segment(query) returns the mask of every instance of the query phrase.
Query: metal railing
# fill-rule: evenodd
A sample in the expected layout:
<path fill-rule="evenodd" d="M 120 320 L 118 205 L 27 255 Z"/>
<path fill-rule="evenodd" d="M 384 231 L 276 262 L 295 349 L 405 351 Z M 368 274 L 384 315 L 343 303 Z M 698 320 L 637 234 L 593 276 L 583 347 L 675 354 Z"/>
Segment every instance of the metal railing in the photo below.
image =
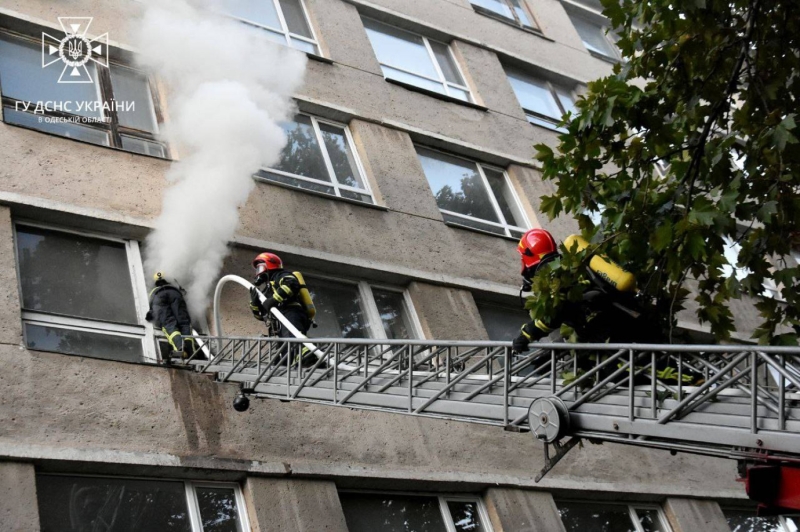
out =
<path fill-rule="evenodd" d="M 189 360 L 198 371 L 213 372 L 221 382 L 238 382 L 256 396 L 294 400 L 495 425 L 511 430 L 530 430 L 529 407 L 539 398 L 558 398 L 568 409 L 568 434 L 594 441 L 611 441 L 733 458 L 800 458 L 800 349 L 790 347 L 586 344 L 540 343 L 530 353 L 514 355 L 509 342 L 457 342 L 418 340 L 324 339 L 287 339 L 212 336 L 199 338 L 203 345 L 215 346 L 211 361 Z M 318 357 L 308 368 L 299 363 L 302 346 L 310 347 Z"/>

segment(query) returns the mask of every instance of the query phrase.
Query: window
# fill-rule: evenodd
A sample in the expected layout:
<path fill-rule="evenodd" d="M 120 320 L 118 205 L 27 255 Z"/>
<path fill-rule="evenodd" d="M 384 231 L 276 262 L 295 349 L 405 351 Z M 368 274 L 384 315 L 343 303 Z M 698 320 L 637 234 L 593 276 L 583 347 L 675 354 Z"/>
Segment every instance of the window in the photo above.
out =
<path fill-rule="evenodd" d="M 270 181 L 302 189 L 368 203 L 374 203 L 349 131 L 345 125 L 320 119 L 299 113 L 293 121 L 282 124 L 288 140 L 281 154 L 280 161 L 270 168 L 259 171 L 257 177 Z"/>
<path fill-rule="evenodd" d="M 417 322 L 410 300 L 405 292 L 390 287 L 374 286 L 364 282 L 350 282 L 311 277 L 308 287 L 317 309 L 316 321 L 319 327 L 312 330 L 317 338 L 356 338 L 407 339 L 419 337 Z"/>
<path fill-rule="evenodd" d="M 470 497 L 429 496 L 398 494 L 350 493 L 339 493 L 349 532 L 491 532 L 490 526 L 480 499 Z"/>
<path fill-rule="evenodd" d="M 310 23 L 303 0 L 229 0 L 223 4 L 227 14 L 264 30 L 269 38 L 275 42 L 292 47 L 311 54 L 319 55 L 319 49 L 315 35 Z"/>
<path fill-rule="evenodd" d="M 148 327 L 142 318 L 147 309 L 147 297 L 137 242 L 93 237 L 53 230 L 28 224 L 17 224 L 15 235 L 25 343 L 29 349 L 124 361 L 143 361 L 144 357 L 155 358 L 150 342 L 144 342 Z"/>
<path fill-rule="evenodd" d="M 613 34 L 605 25 L 605 20 L 603 16 L 581 8 L 575 7 L 568 7 L 567 12 L 584 45 L 591 54 L 615 60 L 619 58 L 619 53 L 613 39 Z"/>
<path fill-rule="evenodd" d="M 470 0 L 473 6 L 478 12 L 487 14 L 512 22 L 521 27 L 535 29 L 536 27 L 531 16 L 524 6 L 524 0 Z"/>
<path fill-rule="evenodd" d="M 527 311 L 523 309 L 522 302 L 515 306 L 511 305 L 503 305 L 495 303 L 488 303 L 478 302 L 477 307 L 483 323 L 490 340 L 495 341 L 508 341 L 518 336 L 521 326 L 529 320 Z"/>
<path fill-rule="evenodd" d="M 572 91 L 568 88 L 521 72 L 510 68 L 506 68 L 507 77 L 530 123 L 552 129 L 565 130 L 557 126 L 565 113 L 575 111 Z"/>
<path fill-rule="evenodd" d="M 445 222 L 508 237 L 520 238 L 525 231 L 528 224 L 512 186 L 503 170 L 417 146 L 417 154 Z"/>
<path fill-rule="evenodd" d="M 92 530 L 102 530 L 106 532 L 127 532 L 132 530 L 174 532 L 244 532 L 250 530 L 241 492 L 237 484 L 100 477 L 91 477 L 39 474 L 37 478 L 37 494 L 42 532 L 58 532 Z"/>
<path fill-rule="evenodd" d="M 156 109 L 148 77 L 141 72 L 119 65 L 102 66 L 91 61 L 86 64 L 92 83 L 58 83 L 62 70 L 56 65 L 46 68 L 42 67 L 42 44 L 0 32 L 0 86 L 2 90 L 3 118 L 6 123 L 12 124 L 90 143 L 163 158 L 168 156 L 165 145 L 156 139 L 159 130 Z"/>
<path fill-rule="evenodd" d="M 557 501 L 558 510 L 565 528 L 567 532 L 671 532 L 668 523 L 660 508 L 652 505 L 635 505 L 565 502 Z"/>
<path fill-rule="evenodd" d="M 797 532 L 800 528 L 800 518 L 796 516 L 757 516 L 754 509 L 749 510 L 740 508 L 735 509 L 723 508 L 723 512 L 730 528 L 732 532 Z"/>
<path fill-rule="evenodd" d="M 381 65 L 385 78 L 400 82 L 469 102 L 473 102 L 469 88 L 466 85 L 448 45 L 365 17 L 363 22 L 376 55 Z"/>

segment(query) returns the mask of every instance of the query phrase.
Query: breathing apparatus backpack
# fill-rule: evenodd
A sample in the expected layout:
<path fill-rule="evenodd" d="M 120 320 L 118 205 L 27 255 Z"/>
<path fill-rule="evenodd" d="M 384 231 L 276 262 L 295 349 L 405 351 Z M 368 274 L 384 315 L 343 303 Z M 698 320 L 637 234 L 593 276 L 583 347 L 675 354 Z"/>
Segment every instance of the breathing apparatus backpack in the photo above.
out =
<path fill-rule="evenodd" d="M 299 272 L 296 271 L 291 273 L 296 277 L 300 284 L 300 290 L 298 294 L 298 300 L 302 305 L 310 321 L 313 323 L 316 315 L 316 309 L 306 284 L 305 283 L 303 275 Z"/>

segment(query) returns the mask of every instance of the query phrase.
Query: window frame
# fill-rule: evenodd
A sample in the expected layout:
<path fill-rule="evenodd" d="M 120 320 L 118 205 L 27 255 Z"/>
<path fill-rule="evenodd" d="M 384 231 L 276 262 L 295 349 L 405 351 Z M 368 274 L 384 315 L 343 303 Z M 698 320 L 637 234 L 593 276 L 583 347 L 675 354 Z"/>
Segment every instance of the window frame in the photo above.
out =
<path fill-rule="evenodd" d="M 73 119 L 82 127 L 105 133 L 108 139 L 109 145 L 99 144 L 76 138 L 68 137 L 25 125 L 8 122 L 3 115 L 3 123 L 14 126 L 96 146 L 110 148 L 128 153 L 165 160 L 172 160 L 169 144 L 158 138 L 164 119 L 158 88 L 153 77 L 145 72 L 124 63 L 110 60 L 108 66 L 94 63 L 97 78 L 94 82 L 97 94 L 97 101 L 109 105 L 115 100 L 113 85 L 111 78 L 111 66 L 135 72 L 146 78 L 153 110 L 155 132 L 150 132 L 122 125 L 116 111 L 101 109 L 101 116 L 99 120 L 82 121 L 80 115 L 62 111 L 49 111 L 45 109 L 41 115 L 17 109 L 17 103 L 26 103 L 31 107 L 35 107 L 34 102 L 19 99 L 4 95 L 0 85 L 0 108 L 13 108 L 13 110 L 34 116 Z M 125 149 L 122 143 L 123 136 L 160 145 L 164 152 L 163 157 Z M 25 44 L 32 44 L 38 49 L 42 43 L 32 36 L 10 30 L 5 27 L 0 27 L 0 36 L 9 37 L 11 41 L 21 41 Z"/>
<path fill-rule="evenodd" d="M 295 115 L 302 115 L 307 117 L 311 120 L 316 140 L 322 154 L 326 169 L 332 181 L 328 182 L 262 166 L 258 173 L 254 174 L 254 178 L 260 181 L 310 193 L 371 205 L 375 205 L 375 199 L 366 172 L 362 163 L 355 143 L 348 125 L 335 121 L 317 117 L 308 113 L 299 112 Z M 343 130 L 354 160 L 361 180 L 364 184 L 364 190 L 339 183 L 319 126 L 320 122 Z M 317 185 L 334 188 L 334 194 L 306 189 L 298 186 L 273 180 L 261 174 L 262 172 L 267 174 L 274 173 L 289 178 L 307 182 Z M 370 196 L 372 203 L 347 197 L 342 195 L 340 189 L 358 194 Z"/>
<path fill-rule="evenodd" d="M 786 518 L 789 517 L 800 519 L 800 512 L 795 513 L 784 513 L 773 516 L 778 518 L 779 523 L 782 528 L 781 532 L 791 532 L 791 530 L 787 524 Z M 732 511 L 735 512 L 745 512 L 749 513 L 752 512 L 752 517 L 758 517 L 756 514 L 756 510 L 753 506 L 752 508 L 737 506 L 722 506 L 721 509 L 726 519 L 727 524 L 727 517 L 726 512 Z"/>
<path fill-rule="evenodd" d="M 446 528 L 448 532 L 457 532 L 451 513 L 447 504 L 449 501 L 458 502 L 472 502 L 476 503 L 480 520 L 485 532 L 493 532 L 488 512 L 482 497 L 475 495 L 446 494 L 427 492 L 393 491 L 389 492 L 354 489 L 346 489 L 344 490 L 338 490 L 338 493 L 371 495 L 400 496 L 421 497 L 436 498 L 439 504 L 440 512 Z"/>
<path fill-rule="evenodd" d="M 509 69 L 514 73 L 537 80 L 544 84 L 557 107 L 561 113 L 561 117 L 552 117 L 538 111 L 526 108 L 520 100 L 513 89 L 517 100 L 527 119 L 530 124 L 563 133 L 567 131 L 564 127 L 558 126 L 562 120 L 564 115 L 568 112 L 559 98 L 558 89 L 563 90 L 570 98 L 573 103 L 577 100 L 575 88 L 577 84 L 571 89 L 563 85 L 553 83 L 547 77 L 535 75 L 513 67 L 505 67 L 504 69 L 508 81 Z M 532 122 L 531 115 L 536 121 Z"/>
<path fill-rule="evenodd" d="M 638 503 L 616 502 L 579 500 L 573 499 L 556 499 L 556 505 L 558 510 L 558 503 L 575 504 L 584 504 L 605 506 L 626 507 L 631 523 L 637 532 L 645 532 L 639 520 L 636 510 L 656 510 L 659 521 L 663 529 L 668 532 L 673 532 L 673 528 L 669 522 L 663 509 L 660 504 L 650 503 Z M 559 509 L 559 518 L 561 518 Z"/>
<path fill-rule="evenodd" d="M 37 472 L 37 476 L 55 476 L 77 478 L 91 478 L 120 480 L 182 482 L 184 486 L 189 522 L 192 532 L 203 532 L 202 522 L 196 488 L 226 488 L 234 490 L 234 498 L 236 502 L 238 515 L 240 519 L 240 532 L 246 532 L 251 530 L 245 497 L 239 483 L 219 481 L 197 481 L 168 477 L 112 476 L 114 475 L 61 473 Z"/>
<path fill-rule="evenodd" d="M 511 2 L 513 0 L 498 0 L 508 6 L 512 14 L 513 18 L 509 18 L 482 6 L 476 4 L 470 0 L 470 4 L 475 12 L 514 26 L 527 31 L 532 31 L 540 35 L 541 31 L 538 22 L 526 0 L 518 0 L 522 9 L 524 10 L 532 25 L 526 25 L 519 20 L 515 7 Z"/>
<path fill-rule="evenodd" d="M 260 29 L 282 34 L 286 42 L 286 46 L 304 53 L 309 53 L 308 51 L 292 46 L 291 39 L 295 39 L 303 41 L 313 45 L 315 51 L 311 55 L 321 56 L 319 41 L 304 0 L 298 0 L 300 4 L 304 17 L 304 19 L 312 35 L 312 39 L 299 35 L 290 32 L 284 15 L 279 0 L 261 0 L 264 1 L 271 1 L 275 7 L 281 27 L 280 29 L 272 28 L 263 24 L 221 11 L 222 14 L 235 20 L 242 22 Z"/>
<path fill-rule="evenodd" d="M 20 312 L 24 344 L 28 350 L 26 324 L 35 325 L 128 338 L 139 338 L 142 343 L 143 358 L 145 362 L 158 363 L 158 357 L 153 340 L 154 336 L 154 326 L 144 318 L 149 306 L 149 300 L 139 245 L 138 241 L 120 238 L 77 229 L 64 228 L 25 219 L 13 219 L 14 254 L 18 293 L 20 297 Z M 125 246 L 128 269 L 132 287 L 135 309 L 140 325 L 136 326 L 132 325 L 56 314 L 40 311 L 26 310 L 23 305 L 23 294 L 18 245 L 18 226 L 27 227 L 121 244 Z"/>
<path fill-rule="evenodd" d="M 373 287 L 380 290 L 402 294 L 404 310 L 409 318 L 412 328 L 409 332 L 415 335 L 410 339 L 423 339 L 422 326 L 413 304 L 408 290 L 395 286 L 378 283 L 372 283 L 362 280 L 358 281 L 351 279 L 329 275 L 322 273 L 310 272 L 304 276 L 312 280 L 317 279 L 355 286 L 362 307 L 361 310 L 366 321 L 366 331 L 370 334 L 368 338 L 382 340 L 388 339 L 384 329 L 382 320 L 372 291 Z"/>
<path fill-rule="evenodd" d="M 390 64 L 382 62 L 371 40 L 368 38 L 375 57 L 382 69 L 382 73 L 385 80 L 406 85 L 411 85 L 424 91 L 431 90 L 403 80 L 397 80 L 387 75 L 383 70 L 383 66 L 442 85 L 445 91 L 444 95 L 459 101 L 471 104 L 476 104 L 475 96 L 468 85 L 462 68 L 454 54 L 450 44 L 436 39 L 431 39 L 426 36 L 385 22 L 374 18 L 362 15 L 362 20 L 366 19 L 402 32 L 413 35 L 422 39 L 429 58 L 433 64 L 435 70 L 440 79 L 434 79 L 422 74 Z M 446 47 L 450 58 L 464 84 L 460 85 L 447 80 L 429 42 L 436 42 Z M 464 100 L 450 93 L 449 86 L 467 92 L 468 100 Z"/>
<path fill-rule="evenodd" d="M 561 0 L 563 6 L 564 5 L 573 27 L 578 34 L 586 51 L 595 57 L 616 63 L 621 61 L 622 57 L 615 41 L 609 37 L 609 33 L 613 33 L 613 31 L 608 25 L 608 20 L 604 15 L 573 0 Z M 573 16 L 580 18 L 591 25 L 598 26 L 601 31 L 602 38 L 606 41 L 614 55 L 608 55 L 604 53 L 588 48 L 580 34 L 571 19 Z"/>
<path fill-rule="evenodd" d="M 498 218 L 505 223 L 498 223 L 451 211 L 437 207 L 441 213 L 458 218 L 487 224 L 504 230 L 505 234 L 501 235 L 490 231 L 445 220 L 444 223 L 451 226 L 455 226 L 496 236 L 519 240 L 519 237 L 512 235 L 510 230 L 517 230 L 524 234 L 528 229 L 510 224 L 506 220 L 484 171 L 484 166 L 496 172 L 502 173 L 505 186 L 510 190 L 515 204 L 509 206 L 512 210 L 516 210 L 526 225 L 530 227 L 530 221 L 522 205 L 521 199 L 504 168 L 479 162 L 469 158 L 419 144 L 414 144 L 415 148 L 421 148 L 425 150 L 440 153 L 446 156 L 461 159 L 477 166 L 481 181 L 487 192 L 493 209 Z M 431 189 L 432 194 L 435 201 L 435 195 Z"/>

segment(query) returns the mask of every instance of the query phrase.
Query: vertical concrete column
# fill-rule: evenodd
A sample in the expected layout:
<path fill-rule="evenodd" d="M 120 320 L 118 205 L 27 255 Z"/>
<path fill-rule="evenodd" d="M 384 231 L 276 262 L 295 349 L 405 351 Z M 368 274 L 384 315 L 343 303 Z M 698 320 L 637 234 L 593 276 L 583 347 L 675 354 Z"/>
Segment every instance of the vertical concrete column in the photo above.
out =
<path fill-rule="evenodd" d="M 30 464 L 7 462 L 0 462 L 0 532 L 38 532 L 40 528 L 34 466 Z"/>
<path fill-rule="evenodd" d="M 329 481 L 260 478 L 250 477 L 246 482 L 244 491 L 250 523 L 254 532 L 348 532 L 344 515 L 335 484 Z"/>
<path fill-rule="evenodd" d="M 10 208 L 0 205 L 0 343 L 19 345 L 22 337 L 19 294 L 15 261 L 15 254 L 13 236 L 13 228 Z"/>
<path fill-rule="evenodd" d="M 430 285 L 418 282 L 412 282 L 408 288 L 410 296 L 421 323 L 425 337 L 429 339 L 452 340 L 488 340 L 488 336 L 482 321 L 476 304 L 471 292 L 452 288 Z"/>
<path fill-rule="evenodd" d="M 485 500 L 489 516 L 494 532 L 565 532 L 565 530 L 553 498 L 549 492 L 529 491 L 517 489 L 492 488 L 487 491 Z"/>
<path fill-rule="evenodd" d="M 729 527 L 722 511 L 717 502 L 708 500 L 669 498 L 663 506 L 666 515 L 674 532 L 694 532 L 698 531 L 709 532 L 730 532 Z"/>

